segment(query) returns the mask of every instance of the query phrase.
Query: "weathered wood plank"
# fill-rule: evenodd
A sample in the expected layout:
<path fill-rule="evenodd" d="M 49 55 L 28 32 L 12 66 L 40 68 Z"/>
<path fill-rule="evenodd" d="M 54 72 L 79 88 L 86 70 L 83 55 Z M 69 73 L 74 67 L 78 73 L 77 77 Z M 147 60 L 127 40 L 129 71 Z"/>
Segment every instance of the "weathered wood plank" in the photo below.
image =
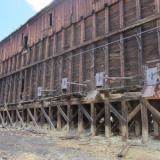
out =
<path fill-rule="evenodd" d="M 111 136 L 111 124 L 110 115 L 111 117 L 110 112 L 110 108 L 108 104 L 108 102 L 105 102 L 104 106 L 105 110 L 105 135 L 108 140 Z"/>
<path fill-rule="evenodd" d="M 128 108 L 125 101 L 122 101 L 121 104 L 122 116 L 125 118 L 126 122 L 122 122 L 121 124 L 122 138 L 124 141 L 127 141 L 128 137 Z"/>
<path fill-rule="evenodd" d="M 105 103 L 108 103 L 109 106 L 111 111 L 113 112 L 113 115 L 114 113 L 116 117 L 121 121 L 125 123 L 126 121 L 126 119 L 119 113 L 118 112 L 111 104 L 107 102 Z"/>
<path fill-rule="evenodd" d="M 137 106 L 136 106 L 132 112 L 128 115 L 128 122 L 130 122 L 137 114 L 141 109 L 141 106 L 139 105 Z"/>
<path fill-rule="evenodd" d="M 83 131 L 84 129 L 83 122 L 84 124 L 83 119 L 83 115 L 81 109 L 81 105 L 78 105 L 78 132 L 80 135 Z"/>
<path fill-rule="evenodd" d="M 24 128 L 25 126 L 24 122 L 18 110 L 17 108 L 16 110 L 16 114 L 21 123 Z"/>
<path fill-rule="evenodd" d="M 61 107 L 62 106 L 57 105 L 59 106 L 57 106 L 60 113 L 62 115 L 66 122 L 69 122 L 69 118 L 67 116 L 65 112 L 64 114 L 64 112 Z"/>
<path fill-rule="evenodd" d="M 0 111 L 0 117 L 3 128 L 5 125 L 4 120 L 2 115 Z"/>
<path fill-rule="evenodd" d="M 47 121 L 48 121 L 52 128 L 55 129 L 55 127 L 51 120 L 45 111 L 44 108 L 40 107 L 42 108 L 40 108 Z"/>
<path fill-rule="evenodd" d="M 151 105 L 146 101 L 148 100 L 143 100 L 145 99 L 141 100 L 141 103 L 153 114 L 156 118 L 156 119 L 160 120 L 160 112 L 157 110 Z"/>
<path fill-rule="evenodd" d="M 149 130 L 148 129 L 148 115 L 146 106 L 142 105 L 141 106 L 141 113 L 142 127 L 142 143 L 144 143 L 144 144 L 148 142 L 149 135 L 148 134 Z"/>
<path fill-rule="evenodd" d="M 27 108 L 27 111 L 33 122 L 35 126 L 39 129 L 39 127 L 36 121 L 31 112 L 29 108 Z"/>
<path fill-rule="evenodd" d="M 92 102 L 91 105 L 91 116 L 92 120 L 91 125 L 91 132 L 92 136 L 95 136 L 96 134 L 96 108 L 94 104 Z"/>
<path fill-rule="evenodd" d="M 82 112 L 90 122 L 93 122 L 93 119 L 92 118 L 84 107 L 85 106 L 81 106 L 81 110 Z"/>

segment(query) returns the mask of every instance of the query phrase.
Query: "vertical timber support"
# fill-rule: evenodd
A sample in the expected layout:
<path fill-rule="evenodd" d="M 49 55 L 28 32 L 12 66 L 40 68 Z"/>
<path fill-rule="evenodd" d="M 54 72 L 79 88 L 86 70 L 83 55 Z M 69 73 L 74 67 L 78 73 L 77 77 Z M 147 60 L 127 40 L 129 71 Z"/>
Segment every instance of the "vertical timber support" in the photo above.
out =
<path fill-rule="evenodd" d="M 159 136 L 159 125 L 157 121 L 155 119 L 153 122 L 154 132 L 154 136 L 157 137 Z"/>
<path fill-rule="evenodd" d="M 60 111 L 58 105 L 57 108 L 57 128 L 59 131 L 62 127 L 62 121 Z"/>
<path fill-rule="evenodd" d="M 71 126 L 71 105 L 69 103 L 67 106 L 67 116 L 69 121 L 67 123 L 67 130 L 69 133 Z"/>
<path fill-rule="evenodd" d="M 145 104 L 141 104 L 141 113 L 142 127 L 142 143 L 146 144 L 147 143 L 149 138 L 148 133 L 149 129 L 148 131 L 148 115 L 147 108 L 143 105 Z"/>
<path fill-rule="evenodd" d="M 138 57 L 139 63 L 138 62 L 139 66 L 139 74 L 142 74 L 143 70 L 142 72 L 143 58 L 143 54 L 142 45 L 141 41 L 142 43 L 142 38 L 141 34 L 138 34 L 140 35 L 135 38 L 137 38 L 137 42 L 139 47 L 137 48 L 139 49 L 138 53 Z M 140 20 L 141 18 L 141 4 L 140 0 L 136 0 L 136 14 L 137 20 Z M 138 27 L 138 33 L 142 33 L 141 32 L 141 29 L 142 31 L 141 27 Z M 140 80 L 140 85 L 142 83 Z"/>
<path fill-rule="evenodd" d="M 96 107 L 94 103 L 91 103 L 91 116 L 92 120 L 91 125 L 91 132 L 92 136 L 95 136 L 96 134 Z"/>
<path fill-rule="evenodd" d="M 160 11 L 160 1 L 159 0 L 155 0 L 155 2 L 156 12 L 159 13 Z"/>
<path fill-rule="evenodd" d="M 110 108 L 107 101 L 106 103 L 105 101 L 104 105 L 105 109 L 105 135 L 108 140 L 111 136 L 111 127 L 110 114 Z"/>
<path fill-rule="evenodd" d="M 135 119 L 135 134 L 138 138 L 139 137 L 141 133 L 141 129 L 139 128 L 141 128 L 140 121 L 139 117 Z"/>
<path fill-rule="evenodd" d="M 122 109 L 121 112 L 122 110 L 122 115 L 126 121 L 127 122 L 122 122 L 122 127 L 121 125 L 122 129 L 121 127 L 122 135 L 122 140 L 127 141 L 128 137 L 128 108 L 125 101 L 122 101 L 121 104 Z"/>
<path fill-rule="evenodd" d="M 96 37 L 96 14 L 94 12 L 92 18 L 93 16 L 93 23 L 92 21 L 93 25 L 93 29 L 92 36 L 94 40 Z"/>
<path fill-rule="evenodd" d="M 124 46 L 123 33 L 121 33 L 120 36 L 120 56 L 121 70 L 120 68 L 121 72 L 121 77 L 124 77 L 125 75 L 125 69 L 124 65 L 125 67 L 124 62 Z M 120 28 L 122 29 L 124 26 L 124 1 L 122 0 L 118 3 L 120 3 L 119 7 L 120 13 Z M 124 81 L 125 80 L 121 81 L 121 85 L 124 86 Z"/>
<path fill-rule="evenodd" d="M 83 114 L 81 110 L 81 104 L 79 104 L 78 107 L 78 133 L 81 134 L 82 133 L 84 129 L 83 122 Z"/>

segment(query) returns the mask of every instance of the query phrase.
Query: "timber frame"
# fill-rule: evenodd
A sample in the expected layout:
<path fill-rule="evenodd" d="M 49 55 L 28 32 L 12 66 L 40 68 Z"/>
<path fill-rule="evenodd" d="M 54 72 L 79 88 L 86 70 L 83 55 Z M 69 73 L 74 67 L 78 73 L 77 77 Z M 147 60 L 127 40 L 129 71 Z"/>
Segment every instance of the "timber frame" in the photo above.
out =
<path fill-rule="evenodd" d="M 79 134 L 85 133 L 86 128 L 90 132 L 92 136 L 100 134 L 104 134 L 108 140 L 113 136 L 117 134 L 122 136 L 122 141 L 127 141 L 129 137 L 142 137 L 142 143 L 147 143 L 149 139 L 149 136 L 153 136 L 158 137 L 160 134 L 159 128 L 160 122 L 160 110 L 157 106 L 160 102 L 160 100 L 148 100 L 142 97 L 141 93 L 137 92 L 129 92 L 131 93 L 117 94 L 112 94 L 112 98 L 106 97 L 101 99 L 97 99 L 91 100 L 83 98 L 77 98 L 77 97 L 69 99 L 66 101 L 63 99 L 56 100 L 55 98 L 50 98 L 40 99 L 36 101 L 21 102 L 20 104 L 12 104 L 12 106 L 7 106 L 7 104 L 2 108 L 0 110 L 0 122 L 3 127 L 19 125 L 18 121 L 24 129 L 27 125 L 32 123 L 38 131 L 42 126 L 42 124 L 48 124 L 48 128 L 55 130 L 61 130 L 65 126 L 68 132 L 72 129 L 76 127 Z"/>
<path fill-rule="evenodd" d="M 23 128 L 32 123 L 39 130 L 44 124 L 48 124 L 49 128 L 55 130 L 60 130 L 65 126 L 69 132 L 74 127 L 80 134 L 88 130 L 94 136 L 98 134 L 104 134 L 108 139 L 114 135 L 121 135 L 123 140 L 127 141 L 129 137 L 134 136 L 138 137 L 142 136 L 142 142 L 146 143 L 150 136 L 160 136 L 160 111 L 158 107 L 160 102 L 160 87 L 158 83 L 156 86 L 156 96 L 144 98 L 142 93 L 146 87 L 144 68 L 160 68 L 160 4 L 159 0 L 60 0 L 56 0 L 33 17 L 17 30 L 0 42 L 0 122 L 4 128 L 10 125 L 14 126 L 20 124 Z M 109 77 L 119 77 L 119 80 L 105 80 L 104 84 L 100 87 L 96 85 L 96 74 L 103 73 Z M 67 89 L 62 90 L 62 80 L 67 78 Z M 38 96 L 38 91 L 40 87 L 43 91 L 41 96 Z M 133 77 L 133 79 L 126 79 L 123 77 Z"/>

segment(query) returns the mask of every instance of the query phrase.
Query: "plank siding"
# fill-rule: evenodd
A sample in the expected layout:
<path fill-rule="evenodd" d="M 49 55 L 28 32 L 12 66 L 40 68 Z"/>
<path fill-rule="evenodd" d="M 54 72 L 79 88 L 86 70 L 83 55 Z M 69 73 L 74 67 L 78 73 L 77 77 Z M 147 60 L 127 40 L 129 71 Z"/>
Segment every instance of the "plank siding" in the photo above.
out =
<path fill-rule="evenodd" d="M 157 27 L 159 20 L 160 19 L 156 13 L 157 8 L 156 4 L 159 2 L 153 0 L 72 0 L 55 0 L 52 4 L 44 9 L 31 19 L 25 24 L 6 38 L 0 42 L 0 89 L 1 93 L 0 98 L 0 104 L 7 102 L 16 102 L 22 97 L 23 100 L 37 99 L 37 87 L 43 87 L 43 89 L 52 89 L 56 90 L 55 94 L 58 95 L 61 93 L 61 84 L 62 78 L 68 78 L 69 81 L 79 83 L 85 83 L 89 85 L 86 87 L 81 87 L 77 85 L 68 85 L 68 93 L 84 91 L 87 92 L 96 88 L 95 83 L 95 74 L 99 72 L 104 72 L 112 77 L 127 76 L 132 76 L 141 74 L 142 66 L 156 66 L 159 61 L 159 49 L 158 45 L 159 39 L 157 29 L 151 32 L 147 32 L 148 30 Z M 123 82 L 119 81 L 108 81 L 107 87 L 121 87 L 122 85 L 129 86 L 138 85 L 140 80 L 136 77 L 133 81 L 128 80 Z M 27 48 L 24 48 L 24 36 L 28 36 Z M 52 14 L 54 24 L 50 25 L 49 20 L 49 14 Z M 139 43 L 137 40 L 136 34 L 141 32 L 146 32 L 139 36 Z M 121 43 L 115 41 L 135 35 L 134 37 L 120 41 Z M 23 93 L 20 93 L 22 85 L 23 80 L 25 85 Z M 17 89 L 18 93 L 14 94 Z M 157 60 L 157 64 L 153 62 Z M 106 46 L 100 47 L 105 44 Z M 94 47 L 98 48 L 93 50 Z"/>

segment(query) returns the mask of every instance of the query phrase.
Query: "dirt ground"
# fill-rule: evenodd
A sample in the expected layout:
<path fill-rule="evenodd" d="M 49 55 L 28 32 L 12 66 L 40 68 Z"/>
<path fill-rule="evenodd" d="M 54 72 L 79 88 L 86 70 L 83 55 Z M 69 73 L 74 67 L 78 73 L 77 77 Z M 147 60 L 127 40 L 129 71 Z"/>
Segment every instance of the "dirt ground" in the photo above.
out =
<path fill-rule="evenodd" d="M 23 130 L 7 129 L 0 129 L 0 160 L 120 160 L 117 156 L 118 154 L 126 144 L 122 142 L 120 137 L 116 137 L 112 138 L 110 142 L 109 142 L 102 136 L 91 137 L 86 135 L 81 137 L 77 136 L 69 136 L 65 134 L 67 133 L 61 132 L 45 131 L 37 132 L 33 130 L 27 129 Z M 136 140 L 129 140 L 130 147 L 127 153 L 125 158 L 121 158 L 121 159 L 126 160 L 160 160 L 160 142 L 151 140 L 147 146 L 141 145 L 141 141 L 138 139 Z"/>

